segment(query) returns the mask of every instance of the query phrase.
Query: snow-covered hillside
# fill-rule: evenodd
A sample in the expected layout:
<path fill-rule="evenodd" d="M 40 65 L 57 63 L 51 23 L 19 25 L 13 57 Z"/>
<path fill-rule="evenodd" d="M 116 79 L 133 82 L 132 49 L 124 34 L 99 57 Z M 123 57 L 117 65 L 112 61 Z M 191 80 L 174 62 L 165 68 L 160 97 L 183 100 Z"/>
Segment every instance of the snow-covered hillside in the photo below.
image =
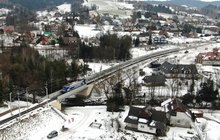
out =
<path fill-rule="evenodd" d="M 123 2 L 117 2 L 113 0 L 85 0 L 83 4 L 85 6 L 92 7 L 90 6 L 96 5 L 97 7 L 97 11 L 101 14 L 107 13 L 113 16 L 114 15 L 118 15 L 122 18 L 127 18 L 131 16 L 132 14 L 132 10 L 134 9 L 132 4 L 130 4 Z"/>
<path fill-rule="evenodd" d="M 67 3 L 63 4 L 59 6 L 57 6 L 59 12 L 64 14 L 64 13 L 68 12 L 66 13 L 71 12 L 71 4 L 65 4 Z"/>

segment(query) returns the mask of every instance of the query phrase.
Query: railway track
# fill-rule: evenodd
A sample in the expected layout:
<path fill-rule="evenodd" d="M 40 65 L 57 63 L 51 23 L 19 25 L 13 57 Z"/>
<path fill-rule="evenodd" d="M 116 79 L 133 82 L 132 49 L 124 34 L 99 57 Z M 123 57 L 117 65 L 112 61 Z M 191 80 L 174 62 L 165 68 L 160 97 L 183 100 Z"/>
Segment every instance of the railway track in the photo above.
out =
<path fill-rule="evenodd" d="M 46 100 L 32 107 L 27 109 L 28 110 L 21 111 L 21 112 L 17 114 L 12 116 L 0 121 L 0 126 L 10 121 L 19 117 L 32 111 L 38 108 L 43 106 L 52 100 Z"/>

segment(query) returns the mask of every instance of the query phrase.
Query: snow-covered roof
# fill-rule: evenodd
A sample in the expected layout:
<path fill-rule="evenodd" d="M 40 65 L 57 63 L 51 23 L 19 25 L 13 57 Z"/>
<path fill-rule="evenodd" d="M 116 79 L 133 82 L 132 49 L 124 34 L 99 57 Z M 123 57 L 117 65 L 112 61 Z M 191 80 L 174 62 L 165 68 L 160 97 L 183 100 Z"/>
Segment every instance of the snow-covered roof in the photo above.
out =
<path fill-rule="evenodd" d="M 174 99 L 170 98 L 161 103 L 161 106 L 164 106 L 169 103 Z"/>
<path fill-rule="evenodd" d="M 139 120 L 137 120 L 141 123 L 147 123 L 148 121 L 148 120 L 143 118 L 139 118 Z"/>

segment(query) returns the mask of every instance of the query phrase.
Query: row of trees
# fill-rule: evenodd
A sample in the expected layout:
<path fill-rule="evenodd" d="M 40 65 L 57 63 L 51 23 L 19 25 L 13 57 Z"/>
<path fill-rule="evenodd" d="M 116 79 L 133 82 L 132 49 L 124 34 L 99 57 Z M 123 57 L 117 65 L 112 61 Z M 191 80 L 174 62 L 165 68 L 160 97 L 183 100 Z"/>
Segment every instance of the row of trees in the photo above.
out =
<path fill-rule="evenodd" d="M 98 47 L 93 47 L 89 46 L 84 43 L 81 43 L 79 48 L 80 48 L 79 54 L 81 59 L 89 59 L 108 60 L 127 60 L 131 58 L 131 55 L 129 51 L 132 45 L 132 40 L 130 36 L 128 36 L 118 37 L 117 34 L 106 34 L 100 37 L 100 46 Z"/>
<path fill-rule="evenodd" d="M 207 105 L 207 103 L 213 103 L 218 100 L 219 96 L 218 88 L 215 88 L 215 85 L 213 80 L 209 79 L 207 81 L 203 82 L 200 84 L 200 88 L 197 92 L 196 94 L 190 93 L 185 94 L 182 98 L 184 104 L 193 104 L 195 106 L 196 103 L 200 105 L 201 106 L 203 106 L 202 102 L 204 101 L 206 103 L 205 108 Z"/>

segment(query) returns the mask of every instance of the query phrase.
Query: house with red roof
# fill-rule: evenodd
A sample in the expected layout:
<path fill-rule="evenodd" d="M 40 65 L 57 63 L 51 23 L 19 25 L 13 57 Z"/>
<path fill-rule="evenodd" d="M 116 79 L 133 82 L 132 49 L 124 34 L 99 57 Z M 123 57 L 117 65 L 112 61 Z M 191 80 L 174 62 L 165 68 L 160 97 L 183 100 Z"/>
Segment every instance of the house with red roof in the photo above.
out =
<path fill-rule="evenodd" d="M 196 56 L 196 60 L 194 60 L 198 63 L 200 63 L 204 65 L 220 66 L 220 52 L 218 52 L 218 48 L 214 48 L 212 52 L 200 53 Z"/>
<path fill-rule="evenodd" d="M 15 29 L 14 26 L 10 25 L 11 26 L 4 26 L 4 32 L 10 34 L 13 32 L 14 32 Z"/>

